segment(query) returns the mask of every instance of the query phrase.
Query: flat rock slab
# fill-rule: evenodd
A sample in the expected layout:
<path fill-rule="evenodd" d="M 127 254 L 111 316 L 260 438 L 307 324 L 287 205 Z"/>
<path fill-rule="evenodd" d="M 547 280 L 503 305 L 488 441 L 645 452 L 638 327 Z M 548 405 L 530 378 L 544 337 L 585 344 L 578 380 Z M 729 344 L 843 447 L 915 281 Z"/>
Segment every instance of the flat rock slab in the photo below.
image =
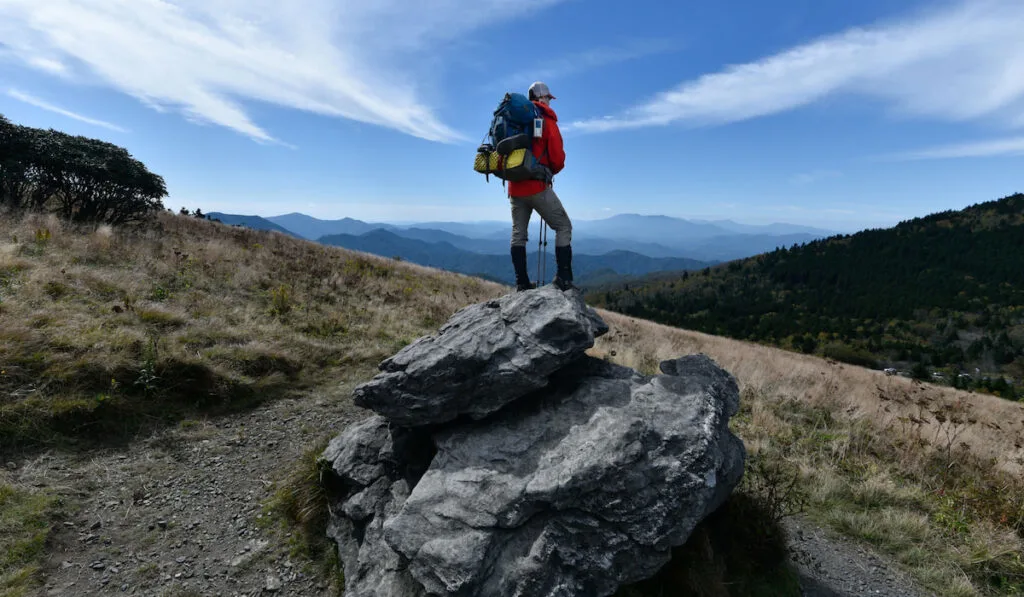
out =
<path fill-rule="evenodd" d="M 451 421 L 462 415 L 477 419 L 487 416 L 520 397 L 546 386 L 552 373 L 581 357 L 608 328 L 594 310 L 586 305 L 579 290 L 560 291 L 551 284 L 540 289 L 510 294 L 498 299 L 470 306 L 457 312 L 436 334 L 420 338 L 380 364 L 381 373 L 354 390 L 354 404 L 375 411 L 394 423 L 409 427 L 431 425 Z"/>

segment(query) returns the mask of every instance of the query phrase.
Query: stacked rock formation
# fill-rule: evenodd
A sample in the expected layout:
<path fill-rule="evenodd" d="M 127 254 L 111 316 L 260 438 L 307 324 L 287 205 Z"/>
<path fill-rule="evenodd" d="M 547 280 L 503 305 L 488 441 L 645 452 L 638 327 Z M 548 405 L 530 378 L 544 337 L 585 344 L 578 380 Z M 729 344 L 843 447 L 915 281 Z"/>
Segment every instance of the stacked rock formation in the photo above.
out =
<path fill-rule="evenodd" d="M 661 375 L 647 375 L 585 355 L 608 327 L 575 289 L 563 292 L 548 286 L 467 307 L 454 315 L 436 334 L 416 340 L 380 365 L 381 374 L 354 390 L 355 403 L 377 413 L 337 435 L 322 456 L 332 505 L 328 534 L 337 542 L 349 597 L 502 596 L 600 597 L 613 594 L 619 586 L 650 577 L 668 561 L 671 548 L 684 543 L 696 525 L 722 504 L 742 477 L 745 454 L 742 443 L 728 430 L 728 421 L 739 409 L 739 392 L 734 378 L 702 354 L 661 362 Z"/>

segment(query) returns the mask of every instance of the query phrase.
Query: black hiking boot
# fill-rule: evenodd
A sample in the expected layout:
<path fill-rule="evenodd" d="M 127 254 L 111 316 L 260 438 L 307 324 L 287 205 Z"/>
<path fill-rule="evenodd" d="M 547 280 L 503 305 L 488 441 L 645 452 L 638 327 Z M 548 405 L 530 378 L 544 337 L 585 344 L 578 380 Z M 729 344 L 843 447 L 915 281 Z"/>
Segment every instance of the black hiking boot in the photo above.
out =
<path fill-rule="evenodd" d="M 555 252 L 557 271 L 556 275 L 552 282 L 556 287 L 563 291 L 576 288 L 573 284 L 573 275 L 571 266 L 572 256 L 572 250 L 570 245 L 560 247 L 556 245 Z"/>
<path fill-rule="evenodd" d="M 535 289 L 536 285 L 529 280 L 529 276 L 527 268 L 527 255 L 525 246 L 511 246 L 511 256 L 516 278 L 516 292 Z"/>

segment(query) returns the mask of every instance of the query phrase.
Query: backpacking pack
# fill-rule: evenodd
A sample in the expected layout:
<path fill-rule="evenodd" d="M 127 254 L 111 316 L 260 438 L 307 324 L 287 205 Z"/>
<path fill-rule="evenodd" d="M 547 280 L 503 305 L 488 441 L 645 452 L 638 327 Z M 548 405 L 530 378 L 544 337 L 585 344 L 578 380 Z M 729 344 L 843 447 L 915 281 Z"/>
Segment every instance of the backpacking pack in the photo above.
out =
<path fill-rule="evenodd" d="M 543 118 L 538 108 L 524 94 L 514 93 L 507 93 L 494 112 L 489 131 L 486 136 L 489 141 L 481 144 L 478 148 L 474 164 L 475 171 L 483 173 L 487 182 L 492 174 L 504 181 L 518 181 L 534 179 L 550 182 L 552 175 L 550 169 L 540 163 L 538 157 L 533 155 L 532 144 L 534 138 L 541 138 L 543 131 Z"/>

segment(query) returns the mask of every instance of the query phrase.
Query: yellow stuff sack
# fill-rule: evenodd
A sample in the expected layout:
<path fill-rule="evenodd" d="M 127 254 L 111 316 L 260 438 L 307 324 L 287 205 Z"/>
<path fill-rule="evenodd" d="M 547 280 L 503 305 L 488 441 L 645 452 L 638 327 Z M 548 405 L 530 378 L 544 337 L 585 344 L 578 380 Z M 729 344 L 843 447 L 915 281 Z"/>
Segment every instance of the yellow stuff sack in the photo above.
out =
<path fill-rule="evenodd" d="M 538 161 L 529 149 L 517 149 L 504 156 L 495 151 L 479 151 L 476 155 L 474 166 L 474 171 L 487 175 L 493 175 L 507 181 L 518 181 L 534 179 L 550 181 L 552 175 L 549 169 Z"/>
<path fill-rule="evenodd" d="M 475 159 L 474 170 L 480 173 L 487 174 L 493 173 L 498 170 L 502 156 L 495 151 L 492 151 L 488 153 L 482 152 L 478 152 Z"/>

